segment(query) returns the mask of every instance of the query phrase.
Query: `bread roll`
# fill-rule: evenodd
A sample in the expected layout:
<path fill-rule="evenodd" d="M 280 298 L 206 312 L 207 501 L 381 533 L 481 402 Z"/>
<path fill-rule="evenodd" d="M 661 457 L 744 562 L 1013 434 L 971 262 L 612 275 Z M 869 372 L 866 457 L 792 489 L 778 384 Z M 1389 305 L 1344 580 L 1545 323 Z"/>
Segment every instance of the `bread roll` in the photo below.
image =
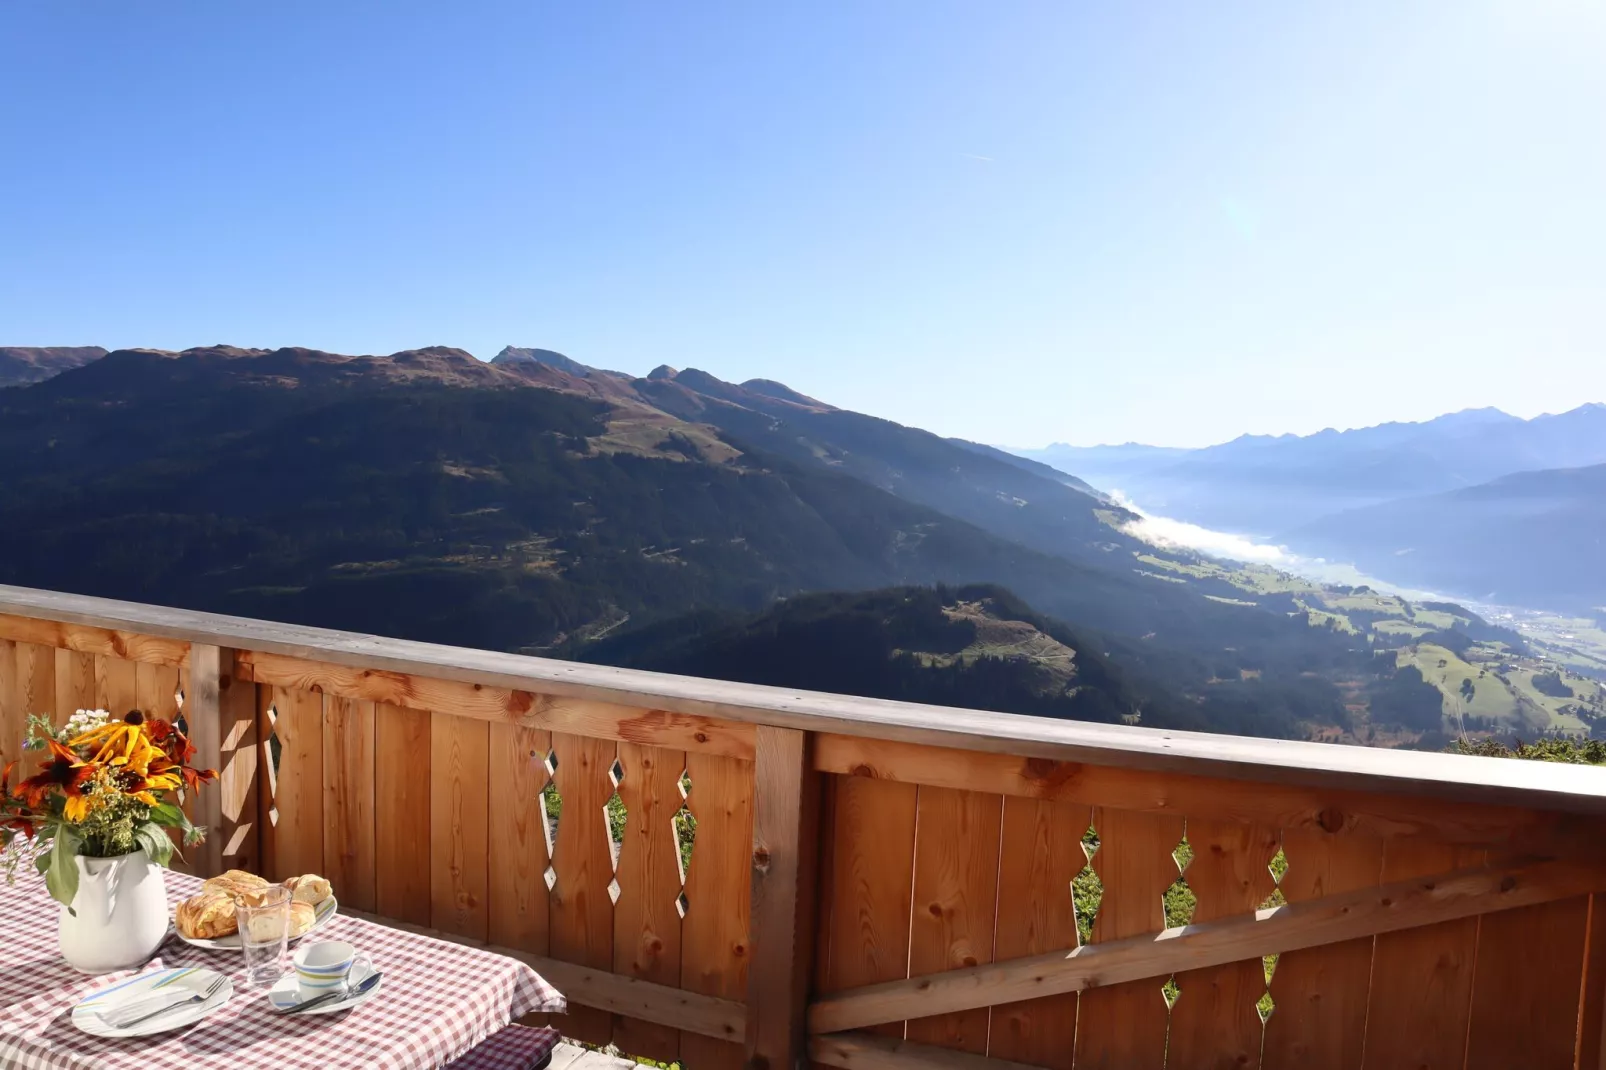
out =
<path fill-rule="evenodd" d="M 316 911 L 312 905 L 301 901 L 292 901 L 290 905 L 290 920 L 291 926 L 289 936 L 296 937 L 303 935 L 310 931 L 316 923 Z"/>
<path fill-rule="evenodd" d="M 181 935 L 194 939 L 214 939 L 239 932 L 234 898 L 227 893 L 215 891 L 204 892 L 179 903 L 175 915 L 175 926 Z"/>
<path fill-rule="evenodd" d="M 291 893 L 295 901 L 315 906 L 332 896 L 332 886 L 328 880 L 316 874 L 307 874 L 285 880 L 284 885 Z"/>
<path fill-rule="evenodd" d="M 203 892 L 228 894 L 237 899 L 253 898 L 270 886 L 268 881 L 261 877 L 242 870 L 229 870 L 222 874 L 205 881 L 202 886 Z"/>
<path fill-rule="evenodd" d="M 315 909 L 308 904 L 293 901 L 288 904 L 289 931 L 285 934 L 289 938 L 299 937 L 310 931 L 316 922 Z M 277 938 L 282 925 L 280 917 L 275 914 L 253 915 L 248 922 L 248 937 L 254 943 L 268 942 Z"/>

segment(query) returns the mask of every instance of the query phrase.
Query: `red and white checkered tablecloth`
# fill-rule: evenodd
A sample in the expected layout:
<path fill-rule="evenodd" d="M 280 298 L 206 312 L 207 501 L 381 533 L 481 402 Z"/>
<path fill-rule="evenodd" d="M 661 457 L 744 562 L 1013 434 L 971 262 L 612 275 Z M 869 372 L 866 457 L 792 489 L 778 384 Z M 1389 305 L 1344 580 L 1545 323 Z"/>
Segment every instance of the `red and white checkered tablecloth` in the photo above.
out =
<path fill-rule="evenodd" d="M 284 1016 L 271 1011 L 264 992 L 244 988 L 241 954 L 193 948 L 172 935 L 142 970 L 95 977 L 79 974 L 62 959 L 57 946 L 58 905 L 48 897 L 42 878 L 20 871 L 13 887 L 0 882 L 0 1066 L 22 1070 L 184 1070 L 311 1067 L 371 1070 L 427 1070 L 456 1059 L 521 1014 L 564 1011 L 565 998 L 526 964 L 488 951 L 442 941 L 341 915 L 319 931 L 319 936 L 349 941 L 369 956 L 385 976 L 378 994 L 351 1010 L 330 1015 Z M 82 1033 L 70 1022 L 70 1009 L 92 991 L 139 972 L 177 966 L 202 966 L 230 974 L 236 993 L 225 1006 L 191 1027 L 150 1037 L 105 1040 Z M 200 880 L 170 871 L 165 875 L 170 905 L 196 893 Z"/>

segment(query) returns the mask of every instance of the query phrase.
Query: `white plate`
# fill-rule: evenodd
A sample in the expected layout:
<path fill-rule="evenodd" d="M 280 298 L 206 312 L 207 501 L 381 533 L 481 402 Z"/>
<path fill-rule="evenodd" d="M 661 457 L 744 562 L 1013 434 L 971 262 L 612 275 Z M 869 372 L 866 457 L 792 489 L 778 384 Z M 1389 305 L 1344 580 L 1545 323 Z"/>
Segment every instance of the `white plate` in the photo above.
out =
<path fill-rule="evenodd" d="M 189 937 L 178 931 L 175 922 L 174 931 L 181 940 L 195 947 L 211 950 L 241 950 L 242 943 L 238 932 L 223 937 L 207 939 Z M 315 906 L 315 921 L 313 927 L 305 933 L 290 937 L 288 942 L 292 944 L 324 927 L 336 914 L 338 903 L 336 897 L 331 896 Z"/>
<path fill-rule="evenodd" d="M 191 1025 L 226 1003 L 233 995 L 233 984 L 225 976 L 222 986 L 206 1001 L 178 1006 L 135 1025 L 120 1029 L 110 1026 L 99 1015 L 99 1009 L 114 1007 L 126 999 L 133 999 L 159 989 L 177 987 L 191 990 L 198 994 L 205 991 L 221 975 L 212 970 L 193 967 L 168 969 L 142 974 L 94 992 L 74 1007 L 71 1014 L 72 1023 L 83 1032 L 99 1037 L 115 1038 L 151 1035 Z"/>
<path fill-rule="evenodd" d="M 280 978 L 268 991 L 267 998 L 276 1011 L 286 1011 L 304 1001 L 299 992 L 296 976 L 293 970 Z M 357 997 L 327 1003 L 296 1014 L 315 1015 L 335 1013 L 354 1007 L 376 995 L 383 988 L 382 976 L 369 990 Z M 377 967 L 354 967 L 347 982 L 353 987 L 372 974 Z"/>

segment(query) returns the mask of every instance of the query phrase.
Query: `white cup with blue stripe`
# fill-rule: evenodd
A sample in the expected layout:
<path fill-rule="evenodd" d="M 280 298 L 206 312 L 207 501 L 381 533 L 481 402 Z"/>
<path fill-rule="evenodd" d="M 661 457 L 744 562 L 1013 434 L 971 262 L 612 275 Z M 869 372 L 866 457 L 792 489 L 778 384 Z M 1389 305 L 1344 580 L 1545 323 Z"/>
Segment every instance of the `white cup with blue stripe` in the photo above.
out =
<path fill-rule="evenodd" d="M 343 941 L 323 941 L 302 945 L 292 956 L 299 997 L 303 1002 L 334 991 L 343 990 L 354 967 L 360 962 L 364 968 L 364 974 L 373 972 L 371 963 L 366 955 L 358 954 L 353 945 Z"/>

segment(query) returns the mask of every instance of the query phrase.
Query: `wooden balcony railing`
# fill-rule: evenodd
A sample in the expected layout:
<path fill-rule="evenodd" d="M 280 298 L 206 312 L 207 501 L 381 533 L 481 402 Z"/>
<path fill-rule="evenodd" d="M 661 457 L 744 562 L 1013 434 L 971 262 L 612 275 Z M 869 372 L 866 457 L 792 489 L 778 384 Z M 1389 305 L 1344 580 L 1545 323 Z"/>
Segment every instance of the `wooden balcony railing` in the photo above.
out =
<path fill-rule="evenodd" d="M 529 960 L 571 996 L 567 1035 L 698 1070 L 721 1067 L 968 1068 L 1536 1068 L 1601 1068 L 1606 967 L 1606 770 L 1093 725 L 730 684 L 410 642 L 0 586 L 0 748 L 12 757 L 30 711 L 63 717 L 80 706 L 183 714 L 206 762 L 223 770 L 223 787 L 193 802 L 213 834 L 191 865 L 205 873 L 236 865 L 280 877 L 313 870 L 331 876 L 344 907 L 501 949 Z M 1179 896 L 1176 848 L 1186 839 L 1193 924 L 1164 932 L 1163 896 Z M 1103 889 L 1089 932 L 1079 935 L 1073 883 L 1087 924 L 1093 882 Z"/>

